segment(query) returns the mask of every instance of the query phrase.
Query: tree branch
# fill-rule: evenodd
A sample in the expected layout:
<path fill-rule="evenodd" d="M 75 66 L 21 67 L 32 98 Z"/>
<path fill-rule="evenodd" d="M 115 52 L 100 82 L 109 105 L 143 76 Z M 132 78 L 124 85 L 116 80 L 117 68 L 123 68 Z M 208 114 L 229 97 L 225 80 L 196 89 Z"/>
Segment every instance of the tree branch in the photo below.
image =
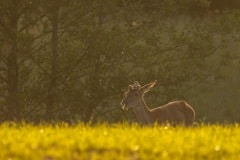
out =
<path fill-rule="evenodd" d="M 42 15 L 37 18 L 33 21 L 31 21 L 31 23 L 26 24 L 26 25 L 21 28 L 20 28 L 19 32 L 21 32 L 33 25 L 35 24 L 40 20 L 46 16 L 45 14 L 43 15 Z"/>
<path fill-rule="evenodd" d="M 5 82 L 7 82 L 7 79 L 1 75 L 0 74 L 0 79 Z"/>

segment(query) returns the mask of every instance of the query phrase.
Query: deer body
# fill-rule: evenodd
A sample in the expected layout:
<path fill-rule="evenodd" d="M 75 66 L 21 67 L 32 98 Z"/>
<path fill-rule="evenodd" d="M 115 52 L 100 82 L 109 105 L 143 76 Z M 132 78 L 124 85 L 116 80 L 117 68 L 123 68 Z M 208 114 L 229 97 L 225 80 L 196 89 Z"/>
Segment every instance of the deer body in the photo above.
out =
<path fill-rule="evenodd" d="M 160 124 L 169 123 L 175 125 L 181 124 L 182 125 L 188 126 L 193 125 L 193 124 L 195 117 L 195 113 L 192 107 L 184 101 L 174 101 L 159 107 L 153 109 L 149 109 L 144 100 L 144 93 L 148 92 L 151 88 L 155 85 L 156 81 L 154 82 L 141 87 L 137 81 L 133 86 L 129 86 L 129 89 L 121 103 L 122 104 L 122 108 L 125 110 L 132 107 L 138 119 L 139 123 L 144 124 L 142 125 L 149 124 L 157 123 Z"/>

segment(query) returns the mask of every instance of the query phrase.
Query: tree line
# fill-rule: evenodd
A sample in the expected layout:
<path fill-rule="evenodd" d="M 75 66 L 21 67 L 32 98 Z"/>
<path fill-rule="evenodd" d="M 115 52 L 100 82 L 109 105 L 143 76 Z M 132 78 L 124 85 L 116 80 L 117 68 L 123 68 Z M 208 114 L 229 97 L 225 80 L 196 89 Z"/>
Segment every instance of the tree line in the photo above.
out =
<path fill-rule="evenodd" d="M 231 1 L 186 0 L 182 1 L 172 0 L 117 0 L 113 1 L 105 0 L 60 0 L 56 1 L 52 0 L 12 0 L 0 2 L 0 114 L 0 121 L 12 120 L 17 121 L 23 120 L 36 122 L 45 121 L 64 121 L 71 122 L 82 121 L 86 122 L 93 121 L 107 121 L 114 122 L 128 119 L 131 115 L 121 111 L 119 105 L 124 91 L 128 85 L 136 80 L 144 83 L 157 79 L 159 83 L 150 100 L 157 104 L 166 102 L 175 98 L 185 98 L 185 92 L 190 88 L 204 82 L 207 78 L 213 76 L 216 82 L 219 78 L 217 70 L 211 71 L 206 68 L 205 64 L 208 57 L 215 53 L 219 46 L 215 42 L 215 35 L 224 35 L 238 30 L 239 23 L 237 6 L 239 6 L 238 1 Z M 221 14 L 214 10 L 222 10 Z"/>

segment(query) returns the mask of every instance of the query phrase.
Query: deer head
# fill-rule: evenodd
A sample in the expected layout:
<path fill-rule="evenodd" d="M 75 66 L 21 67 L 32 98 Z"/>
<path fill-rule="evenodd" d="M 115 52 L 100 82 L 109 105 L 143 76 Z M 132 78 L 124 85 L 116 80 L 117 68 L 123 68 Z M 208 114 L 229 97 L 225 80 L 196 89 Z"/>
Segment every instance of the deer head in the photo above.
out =
<path fill-rule="evenodd" d="M 125 94 L 125 96 L 122 101 L 121 104 L 123 110 L 128 110 L 129 108 L 133 108 L 137 106 L 141 102 L 142 98 L 146 92 L 150 91 L 151 88 L 155 85 L 157 81 L 155 80 L 154 82 L 147 84 L 142 87 L 141 86 L 139 83 L 139 82 L 136 81 L 133 85 L 129 85 L 128 90 Z"/>

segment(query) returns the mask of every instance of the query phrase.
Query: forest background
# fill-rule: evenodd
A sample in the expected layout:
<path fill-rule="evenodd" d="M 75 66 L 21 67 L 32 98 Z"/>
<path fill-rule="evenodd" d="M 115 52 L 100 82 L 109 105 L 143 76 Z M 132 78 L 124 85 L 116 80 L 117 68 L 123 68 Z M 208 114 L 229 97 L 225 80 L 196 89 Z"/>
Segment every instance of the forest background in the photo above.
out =
<path fill-rule="evenodd" d="M 196 121 L 221 123 L 226 122 L 234 123 L 240 121 L 240 38 L 240 0 L 116 0 L 10 0 L 6 1 L 0 0 L 0 122 L 9 121 L 45 122 L 63 121 L 72 123 L 80 121 L 89 122 L 107 122 L 136 121 L 134 113 L 121 111 L 120 103 L 127 86 L 137 80 L 142 84 L 158 80 L 157 84 L 145 98 L 150 107 L 164 104 L 173 100 L 184 99 L 196 109 Z"/>

